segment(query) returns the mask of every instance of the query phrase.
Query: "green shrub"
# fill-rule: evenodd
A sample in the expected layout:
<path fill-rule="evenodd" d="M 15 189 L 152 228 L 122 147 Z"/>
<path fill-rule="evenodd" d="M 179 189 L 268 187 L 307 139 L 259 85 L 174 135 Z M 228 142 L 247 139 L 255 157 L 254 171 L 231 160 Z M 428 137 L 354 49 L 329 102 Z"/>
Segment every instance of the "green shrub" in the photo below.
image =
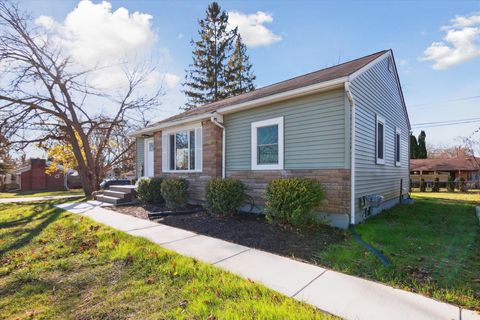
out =
<path fill-rule="evenodd" d="M 206 185 L 206 195 L 207 209 L 210 213 L 227 215 L 231 215 L 236 213 L 238 207 L 240 207 L 246 198 L 245 190 L 246 186 L 241 181 L 230 178 L 211 178 Z"/>
<path fill-rule="evenodd" d="M 188 181 L 182 178 L 177 179 L 165 179 L 161 184 L 161 194 L 163 197 L 168 208 L 177 209 L 184 209 L 187 205 L 187 197 L 188 185 L 189 185 Z"/>
<path fill-rule="evenodd" d="M 420 185 L 420 192 L 425 192 L 426 190 L 426 183 L 424 179 L 425 178 L 421 178 Z"/>
<path fill-rule="evenodd" d="M 440 182 L 438 177 L 436 177 L 434 181 L 433 187 L 432 188 L 432 192 L 439 192 L 440 190 Z"/>
<path fill-rule="evenodd" d="M 450 192 L 454 192 L 455 188 L 455 182 L 453 176 L 449 176 L 448 179 L 447 186 L 447 190 Z"/>
<path fill-rule="evenodd" d="M 138 180 L 136 185 L 138 198 L 142 203 L 149 204 L 161 204 L 165 202 L 161 194 L 161 184 L 164 179 L 157 177 L 153 178 L 142 178 Z"/>
<path fill-rule="evenodd" d="M 288 223 L 294 225 L 304 225 L 313 222 L 313 211 L 320 203 L 324 198 L 324 192 L 320 182 L 317 180 L 294 177 L 289 178 L 281 178 L 270 181 L 266 188 L 265 195 L 266 204 L 265 207 L 265 213 L 269 221 L 281 223 Z"/>

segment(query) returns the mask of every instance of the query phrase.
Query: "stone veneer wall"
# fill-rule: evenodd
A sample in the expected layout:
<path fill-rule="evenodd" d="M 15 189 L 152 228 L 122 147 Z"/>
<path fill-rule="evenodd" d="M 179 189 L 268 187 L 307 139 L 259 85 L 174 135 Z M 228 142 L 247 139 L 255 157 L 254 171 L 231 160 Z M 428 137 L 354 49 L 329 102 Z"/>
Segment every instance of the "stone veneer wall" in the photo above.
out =
<path fill-rule="evenodd" d="M 262 195 L 269 181 L 276 178 L 283 177 L 294 176 L 317 179 L 321 182 L 324 188 L 326 195 L 321 205 L 318 209 L 319 212 L 328 213 L 333 213 L 348 214 L 350 211 L 350 169 L 295 169 L 293 170 L 271 171 L 252 171 L 248 170 L 238 171 L 227 171 L 227 176 L 241 180 L 248 186 L 247 193 L 253 197 L 256 205 L 264 206 L 264 202 Z"/>
<path fill-rule="evenodd" d="M 202 172 L 172 172 L 166 173 L 162 172 L 162 132 L 159 131 L 154 134 L 154 176 L 177 178 L 186 178 L 189 182 L 189 196 L 191 201 L 195 203 L 203 202 L 205 198 L 205 186 L 207 181 L 213 177 L 221 177 L 222 169 L 222 130 L 209 120 L 204 120 L 202 124 L 203 165 Z"/>
<path fill-rule="evenodd" d="M 268 182 L 275 178 L 290 176 L 297 176 L 318 179 L 324 187 L 326 194 L 325 199 L 317 210 L 327 213 L 340 213 L 344 214 L 349 213 L 350 197 L 350 170 L 346 169 L 293 169 L 291 170 L 253 171 L 249 170 L 235 171 L 226 171 L 227 176 L 238 179 L 244 182 L 248 188 L 247 193 L 253 197 L 256 205 L 264 206 L 264 202 L 262 196 Z M 154 134 L 154 172 L 155 176 L 184 178 L 188 180 L 190 184 L 189 189 L 189 196 L 191 201 L 196 203 L 205 201 L 205 186 L 207 181 L 213 177 L 221 177 L 222 169 L 222 130 L 209 120 L 202 122 L 203 165 L 202 172 L 178 172 L 162 173 L 162 132 L 159 131 Z"/>

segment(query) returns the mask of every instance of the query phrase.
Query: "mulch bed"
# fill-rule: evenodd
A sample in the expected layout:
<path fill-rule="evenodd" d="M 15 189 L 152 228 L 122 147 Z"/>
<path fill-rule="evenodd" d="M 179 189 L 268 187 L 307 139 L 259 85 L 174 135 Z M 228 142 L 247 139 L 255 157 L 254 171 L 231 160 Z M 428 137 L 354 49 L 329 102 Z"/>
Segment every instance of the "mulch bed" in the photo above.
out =
<path fill-rule="evenodd" d="M 245 214 L 232 217 L 225 217 L 207 214 L 202 212 L 185 215 L 172 215 L 156 219 L 160 223 L 228 241 L 242 245 L 314 263 L 322 263 L 318 255 L 329 246 L 345 241 L 347 232 L 331 227 L 320 225 L 303 229 L 299 229 L 289 226 L 269 224 L 263 217 Z M 148 219 L 148 213 L 164 210 L 165 208 L 154 206 L 133 205 L 129 206 L 107 207 L 113 210 L 140 218 Z"/>

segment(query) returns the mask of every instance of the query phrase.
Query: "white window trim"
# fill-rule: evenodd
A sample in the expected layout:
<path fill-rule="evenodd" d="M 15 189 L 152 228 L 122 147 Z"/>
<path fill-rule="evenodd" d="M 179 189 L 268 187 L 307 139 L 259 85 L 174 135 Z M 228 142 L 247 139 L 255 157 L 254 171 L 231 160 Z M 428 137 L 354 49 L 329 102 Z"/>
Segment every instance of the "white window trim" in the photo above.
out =
<path fill-rule="evenodd" d="M 144 141 L 144 153 L 143 172 L 142 177 L 153 177 L 154 175 L 154 171 L 155 165 L 154 167 L 155 158 L 153 153 L 152 169 L 151 167 L 152 173 L 152 174 L 147 176 L 146 172 L 147 160 L 148 162 L 147 155 L 149 151 L 148 148 L 149 143 L 154 143 L 154 138 L 152 137 L 148 138 L 145 138 Z"/>
<path fill-rule="evenodd" d="M 375 153 L 376 163 L 379 164 L 385 164 L 386 153 L 385 152 L 385 147 L 386 143 L 385 139 L 386 131 L 386 123 L 385 118 L 382 117 L 377 114 L 376 116 L 375 129 L 376 134 L 375 137 Z M 382 123 L 383 125 L 383 159 L 379 158 L 378 157 L 378 123 Z"/>
<path fill-rule="evenodd" d="M 189 125 L 176 127 L 162 132 L 162 139 L 165 137 L 169 138 L 170 135 L 175 134 L 181 132 L 195 130 L 195 137 L 196 143 L 198 142 L 197 129 L 202 129 L 201 123 L 193 125 Z M 202 172 L 203 166 L 202 164 L 199 168 L 193 170 L 191 169 L 184 170 L 170 169 L 170 150 L 171 146 L 169 144 L 168 140 L 166 144 L 169 148 L 166 153 L 162 152 L 162 156 L 166 154 L 167 157 L 165 167 L 162 168 L 162 172 L 169 173 L 189 173 Z M 203 163 L 203 145 L 199 148 L 201 149 L 200 155 L 202 159 L 198 162 L 201 164 Z M 201 137 L 199 141 L 203 144 L 203 137 Z M 190 153 L 188 154 L 189 160 L 190 165 Z M 189 149 L 190 147 L 190 139 L 189 141 Z M 197 156 L 197 153 L 194 154 Z"/>
<path fill-rule="evenodd" d="M 276 118 L 254 122 L 251 123 L 251 170 L 283 170 L 284 166 L 284 117 L 278 117 Z M 278 125 L 278 164 L 257 164 L 257 129 L 263 127 L 273 125 Z"/>
<path fill-rule="evenodd" d="M 401 156 L 401 131 L 399 128 L 395 128 L 395 138 L 394 142 L 395 150 L 394 154 L 395 158 L 394 160 L 395 162 L 395 166 L 400 167 L 402 158 Z M 399 135 L 400 137 L 399 141 L 400 145 L 398 149 L 400 161 L 397 161 L 397 135 Z"/>

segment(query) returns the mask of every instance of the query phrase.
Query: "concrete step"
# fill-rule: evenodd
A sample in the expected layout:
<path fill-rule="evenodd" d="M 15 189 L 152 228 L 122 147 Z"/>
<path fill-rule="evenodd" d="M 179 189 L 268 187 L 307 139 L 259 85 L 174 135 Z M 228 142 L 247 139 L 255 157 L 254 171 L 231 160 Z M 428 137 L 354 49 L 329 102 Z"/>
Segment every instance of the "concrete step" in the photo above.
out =
<path fill-rule="evenodd" d="M 110 190 L 105 190 L 103 193 L 103 195 L 117 198 L 122 199 L 131 199 L 133 194 L 131 193 L 127 193 L 118 191 Z"/>
<path fill-rule="evenodd" d="M 133 185 L 113 185 L 109 187 L 109 190 L 114 191 L 126 193 L 130 194 L 134 194 L 135 192 L 135 186 Z"/>
<path fill-rule="evenodd" d="M 131 202 L 131 199 L 125 199 L 113 197 L 105 195 L 98 195 L 96 198 L 96 200 L 116 205 L 119 204 L 127 203 Z"/>

